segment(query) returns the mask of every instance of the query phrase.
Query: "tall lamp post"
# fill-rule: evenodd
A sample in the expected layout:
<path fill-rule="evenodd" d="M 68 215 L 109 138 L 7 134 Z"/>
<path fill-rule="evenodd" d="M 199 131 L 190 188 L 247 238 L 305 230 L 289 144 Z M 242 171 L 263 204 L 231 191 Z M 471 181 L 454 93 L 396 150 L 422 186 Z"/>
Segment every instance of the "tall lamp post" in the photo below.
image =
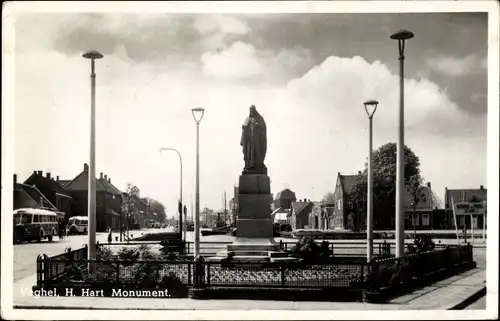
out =
<path fill-rule="evenodd" d="M 90 156 L 88 178 L 89 176 L 88 187 L 88 260 L 96 260 L 96 186 L 95 163 L 95 146 L 96 142 L 95 131 L 95 80 L 96 76 L 95 71 L 95 60 L 103 58 L 102 54 L 96 51 L 88 51 L 82 55 L 85 59 L 90 59 L 91 63 L 91 72 L 90 76 L 91 80 L 91 104 L 90 127 Z M 89 272 L 92 273 L 95 271 L 95 265 L 91 262 L 88 266 Z"/>
<path fill-rule="evenodd" d="M 398 42 L 400 69 L 400 98 L 398 126 L 397 156 L 396 163 L 396 217 L 395 221 L 396 227 L 396 257 L 402 257 L 404 254 L 404 198 L 405 186 L 404 163 L 404 151 L 405 147 L 404 142 L 404 58 L 405 40 L 412 39 L 414 35 L 411 31 L 403 30 L 389 36 L 391 39 L 399 41 Z"/>
<path fill-rule="evenodd" d="M 166 148 L 162 148 L 161 147 L 160 152 L 165 151 L 172 151 L 176 152 L 179 158 L 180 164 L 180 193 L 178 210 L 179 212 L 179 230 L 180 238 L 182 239 L 183 222 L 182 213 L 182 207 L 183 203 L 182 198 L 182 181 L 183 173 L 182 158 L 180 152 L 176 149 L 168 147 Z M 184 240 L 186 240 L 186 232 L 184 229 Z"/>
<path fill-rule="evenodd" d="M 196 259 L 199 255 L 200 237 L 200 206 L 199 201 L 200 203 L 199 194 L 199 125 L 204 115 L 204 108 L 192 108 L 192 114 L 195 121 L 197 130 L 196 131 L 196 185 L 195 208 L 195 223 L 194 221 L 195 243 L 194 256 Z"/>
<path fill-rule="evenodd" d="M 368 162 L 367 185 L 367 262 L 370 262 L 373 256 L 373 167 L 372 160 L 373 128 L 372 126 L 374 113 L 375 113 L 378 106 L 378 101 L 374 100 L 364 102 L 364 107 L 369 119 L 369 149 Z"/>

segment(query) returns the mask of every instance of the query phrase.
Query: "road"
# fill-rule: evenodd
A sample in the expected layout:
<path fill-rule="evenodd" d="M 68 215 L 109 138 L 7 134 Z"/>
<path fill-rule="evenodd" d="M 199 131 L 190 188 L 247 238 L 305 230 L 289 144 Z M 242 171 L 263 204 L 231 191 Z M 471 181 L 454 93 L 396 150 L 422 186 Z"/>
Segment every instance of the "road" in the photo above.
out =
<path fill-rule="evenodd" d="M 66 248 L 70 247 L 73 249 L 77 249 L 83 247 L 88 241 L 88 235 L 71 235 L 62 240 L 57 237 L 56 236 L 52 242 L 44 241 L 37 243 L 35 242 L 18 244 L 14 245 L 14 281 L 27 277 L 36 273 L 36 259 L 39 254 L 46 254 L 48 257 L 63 253 Z M 170 231 L 167 229 L 145 229 L 147 230 L 135 231 L 129 231 L 134 236 L 138 236 L 142 233 L 152 233 Z M 96 233 L 96 241 L 103 243 L 107 243 L 108 233 Z M 113 233 L 113 241 L 120 234 L 118 233 Z"/>
<path fill-rule="evenodd" d="M 56 237 L 53 242 L 44 241 L 40 243 L 27 243 L 14 245 L 14 281 L 27 277 L 36 273 L 36 259 L 39 254 L 44 254 L 51 256 L 58 254 L 63 253 L 66 248 L 70 247 L 75 250 L 87 244 L 88 236 L 84 235 L 77 236 L 69 236 L 62 240 Z M 474 248 L 474 258 L 477 263 L 478 267 L 486 267 L 486 249 L 484 248 Z M 211 236 L 201 236 L 201 242 L 230 242 L 234 240 L 234 237 L 223 235 L 213 235 Z M 171 229 L 147 229 L 139 231 L 130 231 L 134 236 L 138 236 L 142 233 L 153 233 L 171 231 Z M 97 233 L 96 240 L 101 243 L 107 243 L 107 233 Z M 353 243 L 363 243 L 363 240 L 336 240 L 335 243 L 342 243 L 346 242 Z M 194 241 L 194 236 L 193 232 L 187 232 L 187 241 Z M 118 233 L 113 233 L 113 241 L 120 234 Z M 282 241 L 295 242 L 298 240 L 288 239 Z M 450 240 L 442 240 L 442 244 L 447 244 Z M 226 246 L 222 245 L 220 250 Z M 405 240 L 409 243 L 412 240 Z M 276 240 L 279 241 L 278 237 Z"/>

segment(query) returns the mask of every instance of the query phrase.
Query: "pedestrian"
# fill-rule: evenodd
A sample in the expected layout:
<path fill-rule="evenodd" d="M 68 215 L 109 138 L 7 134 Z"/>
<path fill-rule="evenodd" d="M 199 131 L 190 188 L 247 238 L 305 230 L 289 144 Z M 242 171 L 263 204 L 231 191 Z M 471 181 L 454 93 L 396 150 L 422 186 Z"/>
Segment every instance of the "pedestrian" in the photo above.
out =
<path fill-rule="evenodd" d="M 112 241 L 112 230 L 113 229 L 109 228 L 108 241 L 108 243 L 111 243 Z"/>

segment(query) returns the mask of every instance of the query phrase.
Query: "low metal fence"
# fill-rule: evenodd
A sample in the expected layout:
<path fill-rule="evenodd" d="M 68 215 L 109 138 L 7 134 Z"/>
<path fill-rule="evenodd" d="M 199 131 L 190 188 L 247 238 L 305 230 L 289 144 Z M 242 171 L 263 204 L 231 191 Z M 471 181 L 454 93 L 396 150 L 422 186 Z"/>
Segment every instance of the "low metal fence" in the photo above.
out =
<path fill-rule="evenodd" d="M 373 259 L 369 264 L 361 257 L 346 257 L 341 260 L 332 259 L 322 264 L 312 264 L 301 262 L 279 262 L 205 261 L 202 256 L 199 260 L 171 260 L 154 258 L 150 260 L 124 259 L 112 255 L 108 260 L 87 260 L 87 246 L 74 251 L 68 249 L 65 253 L 51 257 L 42 254 L 37 257 L 37 286 L 43 288 L 81 286 L 92 288 L 129 288 L 133 289 L 164 288 L 171 287 L 173 282 L 184 287 L 207 288 L 215 287 L 236 288 L 246 287 L 259 288 L 303 288 L 344 289 L 360 291 L 380 292 L 387 288 L 403 287 L 414 284 L 416 280 L 424 279 L 429 275 L 452 271 L 455 267 L 468 263 L 473 263 L 472 246 L 453 246 L 422 253 L 406 255 L 400 258 Z M 95 264 L 95 273 L 89 273 L 88 268 L 89 264 Z"/>

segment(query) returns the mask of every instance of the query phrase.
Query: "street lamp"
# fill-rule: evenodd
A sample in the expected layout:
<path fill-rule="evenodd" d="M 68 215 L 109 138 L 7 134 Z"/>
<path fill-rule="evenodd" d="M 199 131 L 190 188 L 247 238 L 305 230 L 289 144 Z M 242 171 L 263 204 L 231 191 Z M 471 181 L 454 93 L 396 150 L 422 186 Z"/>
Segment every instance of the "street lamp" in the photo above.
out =
<path fill-rule="evenodd" d="M 82 55 L 85 59 L 90 59 L 91 63 L 91 72 L 90 76 L 91 80 L 91 104 L 90 127 L 90 156 L 88 176 L 89 177 L 88 184 L 88 259 L 91 261 L 96 259 L 96 186 L 95 163 L 95 146 L 96 142 L 95 131 L 95 80 L 96 76 L 95 71 L 95 60 L 103 58 L 102 54 L 96 51 L 88 51 Z M 88 269 L 91 274 L 95 271 L 95 266 L 93 263 L 89 263 Z"/>
<path fill-rule="evenodd" d="M 180 201 L 178 212 L 179 210 L 179 228 L 180 238 L 182 239 L 183 222 L 182 215 L 182 203 L 183 205 L 182 196 L 182 181 L 183 173 L 182 158 L 180 152 L 176 149 L 168 147 L 166 148 L 160 148 L 160 153 L 165 150 L 166 151 L 172 151 L 176 152 L 179 157 L 180 165 L 180 192 L 179 203 Z M 186 240 L 186 232 L 184 229 L 184 240 Z"/>
<path fill-rule="evenodd" d="M 405 40 L 412 39 L 415 35 L 411 32 L 406 30 L 402 30 L 390 36 L 391 39 L 398 41 L 400 68 L 400 99 L 398 127 L 397 157 L 396 162 L 396 221 L 396 257 L 402 257 L 404 254 L 404 197 L 405 187 L 404 164 L 404 151 L 405 147 L 404 142 L 404 58 Z"/>
<path fill-rule="evenodd" d="M 373 170 L 372 157 L 373 131 L 372 122 L 374 114 L 378 106 L 378 101 L 374 100 L 364 102 L 364 107 L 369 119 L 369 153 L 368 157 L 367 190 L 367 261 L 370 262 L 373 256 Z"/>
<path fill-rule="evenodd" d="M 200 203 L 199 194 L 199 125 L 204 115 L 204 108 L 192 108 L 192 114 L 197 126 L 196 135 L 196 186 L 195 209 L 195 220 L 194 224 L 195 234 L 195 243 L 194 256 L 196 259 L 199 255 L 200 233 L 200 206 L 199 201 Z"/>

